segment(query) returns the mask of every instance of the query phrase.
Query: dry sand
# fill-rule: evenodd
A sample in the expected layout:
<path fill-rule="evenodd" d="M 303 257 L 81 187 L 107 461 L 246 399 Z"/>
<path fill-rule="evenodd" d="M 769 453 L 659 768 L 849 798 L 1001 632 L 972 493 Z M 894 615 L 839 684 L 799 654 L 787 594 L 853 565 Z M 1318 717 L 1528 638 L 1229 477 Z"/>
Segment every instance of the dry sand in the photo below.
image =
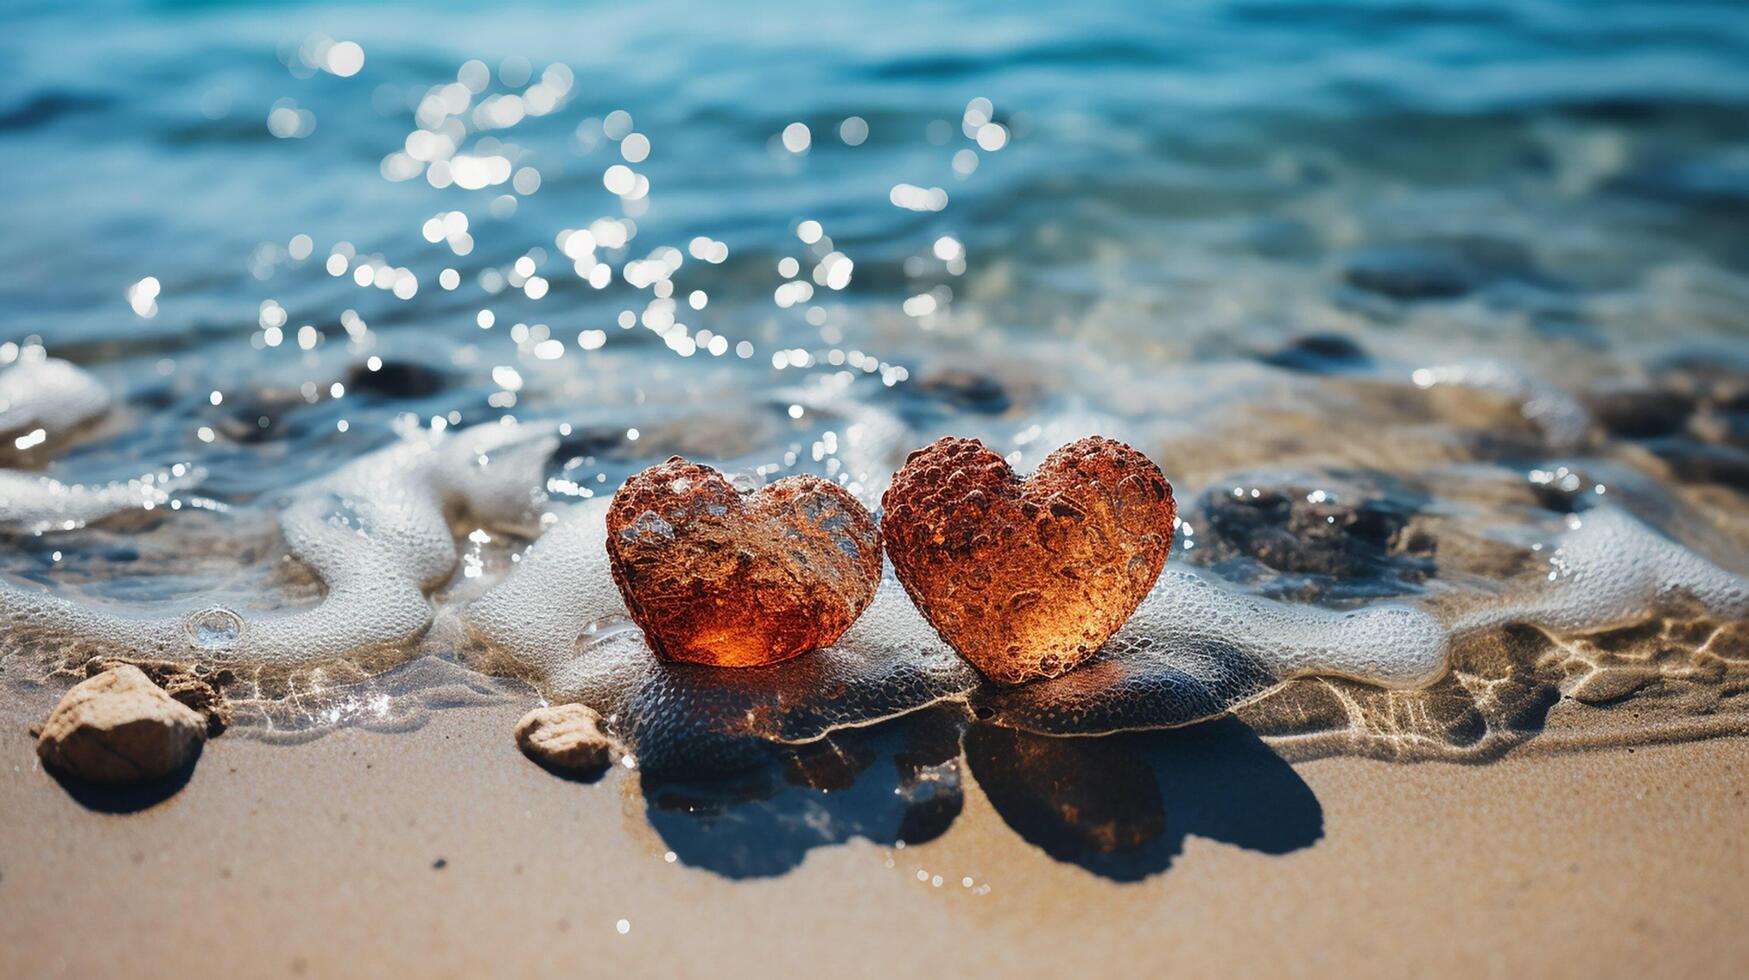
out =
<path fill-rule="evenodd" d="M 788 874 L 739 881 L 664 858 L 669 846 L 648 821 L 637 774 L 618 768 L 593 786 L 557 779 L 521 757 L 510 735 L 521 705 L 440 711 L 424 729 L 395 735 L 348 729 L 296 746 L 267 745 L 233 734 L 213 741 L 182 792 L 137 813 L 91 811 L 38 768 L 31 740 L 19 730 L 0 737 L 0 976 L 552 975 L 901 976 L 915 972 L 1074 976 L 1086 971 L 1152 975 L 1749 976 L 1749 738 L 1556 755 L 1514 756 L 1482 767 L 1327 758 L 1292 767 L 1317 806 L 1294 849 L 1277 855 L 1192 834 L 1165 870 L 1125 884 L 1054 859 L 1016 833 L 968 774 L 963 814 L 938 839 L 898 850 L 863 840 L 814 849 Z"/>

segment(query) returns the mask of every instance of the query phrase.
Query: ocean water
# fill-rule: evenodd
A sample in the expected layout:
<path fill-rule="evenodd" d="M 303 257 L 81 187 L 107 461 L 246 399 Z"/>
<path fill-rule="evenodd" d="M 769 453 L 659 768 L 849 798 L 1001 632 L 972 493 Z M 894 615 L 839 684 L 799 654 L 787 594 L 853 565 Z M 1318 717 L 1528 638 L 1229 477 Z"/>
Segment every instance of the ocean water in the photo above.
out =
<path fill-rule="evenodd" d="M 185 661 L 226 681 L 246 733 L 301 738 L 339 724 L 410 725 L 441 704 L 545 696 L 601 706 L 647 761 L 719 761 L 763 740 L 797 743 L 946 702 L 993 726 L 1050 736 L 1172 726 L 1232 710 L 1281 750 L 1481 759 L 1527 743 L 1584 745 L 1742 730 L 1749 699 L 1749 8 L 1734 2 L 1301 2 L 1171 5 L 883 4 L 852 11 L 779 4 L 529 5 L 11 4 L 0 18 L 0 204 L 0 663 L 11 711 L 34 715 L 95 657 Z M 946 434 L 980 437 L 1024 472 L 1059 445 L 1093 432 L 1131 441 L 1174 481 L 1182 519 L 1166 577 L 1105 653 L 1064 679 L 1007 692 L 988 688 L 936 639 L 891 581 L 840 647 L 774 670 L 727 677 L 654 663 L 620 609 L 599 544 L 600 507 L 625 477 L 676 452 L 761 481 L 805 471 L 838 480 L 872 507 L 906 452 Z"/>

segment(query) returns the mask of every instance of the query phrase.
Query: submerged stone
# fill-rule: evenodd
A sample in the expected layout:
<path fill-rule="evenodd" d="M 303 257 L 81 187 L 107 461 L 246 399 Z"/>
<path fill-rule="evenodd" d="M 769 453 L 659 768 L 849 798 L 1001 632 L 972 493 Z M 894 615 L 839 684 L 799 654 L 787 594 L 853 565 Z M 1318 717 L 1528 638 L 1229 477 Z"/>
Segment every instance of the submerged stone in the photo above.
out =
<path fill-rule="evenodd" d="M 1400 301 L 1452 299 L 1501 283 L 1516 283 L 1539 287 L 1554 285 L 1537 267 L 1529 251 L 1514 242 L 1479 236 L 1461 236 L 1408 244 L 1372 246 L 1355 250 L 1346 257 L 1342 273 L 1344 282 L 1354 289 Z"/>
<path fill-rule="evenodd" d="M 1266 472 L 1231 475 L 1211 486 L 1189 506 L 1185 519 L 1195 527 L 1194 548 L 1184 554 L 1188 562 L 1217 570 L 1226 578 L 1262 585 L 1265 594 L 1308 601 L 1378 597 L 1413 592 L 1434 573 L 1437 543 L 1419 517 L 1426 494 L 1375 473 L 1323 473 L 1286 476 Z"/>
<path fill-rule="evenodd" d="M 1373 362 L 1362 346 L 1354 340 L 1341 334 L 1331 333 L 1316 333 L 1293 338 L 1277 349 L 1257 354 L 1258 361 L 1287 370 L 1316 374 L 1327 374 L 1367 367 Z"/>

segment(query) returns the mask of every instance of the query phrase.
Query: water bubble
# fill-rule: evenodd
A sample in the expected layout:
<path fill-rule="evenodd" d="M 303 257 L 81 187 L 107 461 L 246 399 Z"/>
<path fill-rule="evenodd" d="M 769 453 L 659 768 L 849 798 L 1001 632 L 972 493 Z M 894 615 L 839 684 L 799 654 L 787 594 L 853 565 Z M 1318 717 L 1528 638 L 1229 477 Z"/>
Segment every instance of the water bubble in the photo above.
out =
<path fill-rule="evenodd" d="M 209 651 L 223 651 L 233 649 L 241 638 L 246 626 L 239 615 L 228 609 L 216 606 L 190 613 L 183 621 L 184 631 L 191 643 L 199 649 Z"/>

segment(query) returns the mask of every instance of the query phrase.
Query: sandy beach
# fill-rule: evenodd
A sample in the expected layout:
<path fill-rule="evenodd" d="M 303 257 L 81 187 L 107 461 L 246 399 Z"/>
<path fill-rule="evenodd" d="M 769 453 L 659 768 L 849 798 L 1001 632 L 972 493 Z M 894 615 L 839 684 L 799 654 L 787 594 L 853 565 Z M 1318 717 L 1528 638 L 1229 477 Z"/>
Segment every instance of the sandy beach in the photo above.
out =
<path fill-rule="evenodd" d="M 1300 822 L 1276 854 L 1190 832 L 1163 869 L 1127 883 L 1051 857 L 1011 828 L 969 771 L 963 810 L 939 838 L 900 849 L 859 840 L 813 849 L 786 874 L 738 879 L 665 857 L 676 846 L 651 827 L 637 773 L 618 768 L 593 785 L 556 778 L 521 757 L 508 735 L 516 706 L 439 711 L 422 730 L 389 735 L 348 728 L 298 746 L 269 745 L 234 735 L 213 741 L 181 792 L 134 814 L 89 810 L 40 769 L 23 732 L 0 736 L 9 775 L 0 782 L 0 972 L 8 976 L 493 975 L 877 976 L 965 971 L 1037 977 L 1078 971 L 1313 976 L 1391 975 L 1740 976 L 1749 968 L 1748 889 L 1749 738 L 1505 759 L 1488 765 L 1398 764 L 1337 756 L 1291 767 L 1308 792 L 1285 811 L 1260 815 L 1264 829 Z M 718 860 L 690 840 L 689 861 Z"/>

